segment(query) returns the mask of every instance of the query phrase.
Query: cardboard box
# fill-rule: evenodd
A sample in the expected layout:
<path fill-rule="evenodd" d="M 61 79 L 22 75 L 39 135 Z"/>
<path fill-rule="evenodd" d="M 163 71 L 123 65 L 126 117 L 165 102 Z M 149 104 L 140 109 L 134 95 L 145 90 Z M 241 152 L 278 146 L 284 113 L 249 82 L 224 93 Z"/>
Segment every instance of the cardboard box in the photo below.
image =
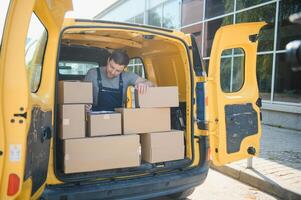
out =
<path fill-rule="evenodd" d="M 92 104 L 93 102 L 93 95 L 92 93 L 93 91 L 91 82 L 68 81 L 67 81 L 59 81 L 59 102 L 60 104 L 75 103 L 79 104 L 80 103 Z"/>
<path fill-rule="evenodd" d="M 184 138 L 183 131 L 173 130 L 169 132 L 151 133 L 142 134 L 141 137 L 142 159 L 143 160 L 150 163 L 155 163 L 175 160 L 184 159 Z"/>
<path fill-rule="evenodd" d="M 116 111 L 122 113 L 122 120 L 123 134 L 134 134 L 141 133 L 156 132 L 169 131 L 171 130 L 170 109 L 171 108 L 145 108 L 133 109 L 121 108 L 117 108 Z"/>
<path fill-rule="evenodd" d="M 139 166 L 140 164 L 139 147 L 140 149 L 139 135 L 125 135 L 120 136 L 96 137 L 91 138 L 73 139 L 65 140 L 63 150 L 64 148 L 64 173 L 73 173 L 94 171 L 111 169 L 133 167 Z"/>
<path fill-rule="evenodd" d="M 170 86 L 172 87 L 150 87 L 148 88 L 146 93 L 144 94 L 139 94 L 137 90 L 135 90 L 135 103 L 137 108 L 145 108 L 166 107 L 177 107 L 179 106 L 178 87 L 174 86 Z"/>
<path fill-rule="evenodd" d="M 88 123 L 88 127 L 87 136 L 90 137 L 96 136 L 111 135 L 117 135 L 122 133 L 121 124 L 121 115 L 120 113 L 106 112 L 89 112 L 87 113 Z"/>
<path fill-rule="evenodd" d="M 85 127 L 86 122 L 85 113 L 85 105 L 83 104 L 66 104 L 64 105 L 60 105 L 59 110 L 59 136 L 61 139 L 80 138 L 85 137 L 86 125 Z"/>

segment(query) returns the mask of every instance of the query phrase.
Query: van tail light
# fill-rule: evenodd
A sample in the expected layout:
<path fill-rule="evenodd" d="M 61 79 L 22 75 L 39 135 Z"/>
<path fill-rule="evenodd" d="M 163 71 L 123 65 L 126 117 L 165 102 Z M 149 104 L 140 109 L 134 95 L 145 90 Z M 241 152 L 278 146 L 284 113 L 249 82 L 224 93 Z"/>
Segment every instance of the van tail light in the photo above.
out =
<path fill-rule="evenodd" d="M 16 194 L 19 190 L 20 184 L 20 177 L 19 179 L 18 175 L 14 174 L 10 174 L 9 176 L 8 187 L 7 194 L 8 196 L 12 196 Z"/>

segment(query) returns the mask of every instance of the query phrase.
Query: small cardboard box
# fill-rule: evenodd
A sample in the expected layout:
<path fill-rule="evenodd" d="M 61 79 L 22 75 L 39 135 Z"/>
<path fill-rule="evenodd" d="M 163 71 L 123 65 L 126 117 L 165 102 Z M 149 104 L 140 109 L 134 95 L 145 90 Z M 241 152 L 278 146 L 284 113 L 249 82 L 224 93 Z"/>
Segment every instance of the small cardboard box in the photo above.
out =
<path fill-rule="evenodd" d="M 117 135 L 122 133 L 121 124 L 121 115 L 120 113 L 106 112 L 101 111 L 99 112 L 93 112 L 93 111 L 87 113 L 88 123 L 88 127 L 87 136 L 90 137 L 96 136 L 111 135 Z"/>
<path fill-rule="evenodd" d="M 154 132 L 169 131 L 171 130 L 170 109 L 171 108 L 145 108 L 133 109 L 121 108 L 117 108 L 116 111 L 122 113 L 122 120 L 123 134 L 132 134 L 143 133 Z"/>
<path fill-rule="evenodd" d="M 120 136 L 96 137 L 90 138 L 74 139 L 64 140 L 64 146 L 63 144 L 64 154 L 64 173 L 73 173 L 94 171 L 111 169 L 132 167 L 136 167 L 140 165 L 140 156 L 139 150 L 140 148 L 139 135 L 125 135 Z"/>
<path fill-rule="evenodd" d="M 141 135 L 142 160 L 143 160 L 150 163 L 154 163 L 170 161 L 182 159 L 184 159 L 184 138 L 183 131 L 173 130 L 169 132 L 151 133 L 146 133 Z"/>
<path fill-rule="evenodd" d="M 91 104 L 93 103 L 92 84 L 91 82 L 68 81 L 67 81 L 59 81 L 59 103 L 61 104 L 74 103 L 78 104 L 82 103 Z"/>
<path fill-rule="evenodd" d="M 85 137 L 85 132 L 86 128 L 85 123 L 86 125 L 85 110 L 85 105 L 83 104 L 63 104 L 65 105 L 60 105 L 59 110 L 59 137 L 62 139 L 80 138 Z"/>
<path fill-rule="evenodd" d="M 146 93 L 144 94 L 139 94 L 137 90 L 135 90 L 135 103 L 137 108 L 146 108 L 167 107 L 177 107 L 179 106 L 178 87 L 174 86 L 169 86 L 171 87 L 150 87 L 148 88 Z"/>

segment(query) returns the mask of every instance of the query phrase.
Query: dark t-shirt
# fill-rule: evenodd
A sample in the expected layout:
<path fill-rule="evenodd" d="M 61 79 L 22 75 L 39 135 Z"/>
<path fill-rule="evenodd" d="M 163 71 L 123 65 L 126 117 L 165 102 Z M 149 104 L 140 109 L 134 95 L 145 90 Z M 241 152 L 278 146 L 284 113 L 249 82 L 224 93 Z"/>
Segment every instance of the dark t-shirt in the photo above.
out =
<path fill-rule="evenodd" d="M 95 68 L 91 69 L 90 69 L 84 79 L 84 81 L 87 81 L 92 82 L 93 86 L 93 105 L 96 105 L 97 103 L 98 92 L 99 88 L 98 89 L 97 74 L 97 69 Z M 105 67 L 100 67 L 101 76 L 102 82 L 103 87 L 118 89 L 119 87 L 119 76 L 112 78 L 113 79 L 107 78 L 106 69 Z M 139 77 L 138 75 L 132 72 L 122 72 L 123 86 L 123 102 L 124 102 L 126 90 L 127 90 L 128 86 L 134 86 L 136 81 Z"/>

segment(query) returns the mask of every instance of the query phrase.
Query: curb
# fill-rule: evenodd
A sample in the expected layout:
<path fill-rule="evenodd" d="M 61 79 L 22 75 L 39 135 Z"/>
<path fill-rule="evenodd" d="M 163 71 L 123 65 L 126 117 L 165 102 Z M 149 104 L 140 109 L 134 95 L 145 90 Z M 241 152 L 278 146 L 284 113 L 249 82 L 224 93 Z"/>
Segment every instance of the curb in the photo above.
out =
<path fill-rule="evenodd" d="M 211 162 L 210 168 L 235 179 L 236 179 L 241 182 L 256 188 L 271 195 L 275 196 L 282 199 L 289 200 L 299 200 L 301 199 L 301 195 L 292 191 L 282 187 L 278 184 L 274 182 L 270 181 L 266 179 L 264 180 L 250 174 L 241 170 L 236 169 L 228 165 L 229 166 L 214 166 Z"/>

